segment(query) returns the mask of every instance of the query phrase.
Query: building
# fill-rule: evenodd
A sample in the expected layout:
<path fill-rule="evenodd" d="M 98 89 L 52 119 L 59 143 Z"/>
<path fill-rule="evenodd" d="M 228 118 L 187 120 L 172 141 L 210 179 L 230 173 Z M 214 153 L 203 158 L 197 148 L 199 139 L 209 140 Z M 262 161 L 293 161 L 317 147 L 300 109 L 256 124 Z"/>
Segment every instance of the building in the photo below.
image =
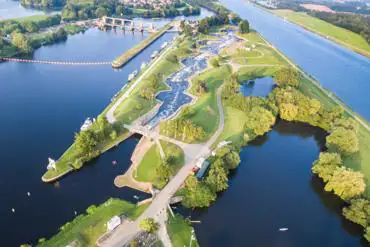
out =
<path fill-rule="evenodd" d="M 110 231 L 114 230 L 117 227 L 121 224 L 121 218 L 119 216 L 115 216 L 111 218 L 107 223 L 107 230 Z"/>

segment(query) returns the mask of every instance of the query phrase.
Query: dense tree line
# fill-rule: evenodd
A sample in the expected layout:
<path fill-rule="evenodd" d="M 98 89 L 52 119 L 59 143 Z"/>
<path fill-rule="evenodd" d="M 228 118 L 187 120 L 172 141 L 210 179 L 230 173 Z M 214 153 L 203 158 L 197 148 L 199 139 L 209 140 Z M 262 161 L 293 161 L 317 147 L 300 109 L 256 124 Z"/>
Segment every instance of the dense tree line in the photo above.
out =
<path fill-rule="evenodd" d="M 370 43 L 370 16 L 366 16 L 357 14 L 337 13 L 315 12 L 309 12 L 309 14 L 313 16 L 337 26 L 344 28 L 359 34 L 369 43 Z"/>
<path fill-rule="evenodd" d="M 160 126 L 161 132 L 168 136 L 178 139 L 182 141 L 189 142 L 201 141 L 204 137 L 205 136 L 205 132 L 203 128 L 193 123 L 191 120 L 185 119 L 179 118 L 181 119 L 176 119 L 170 120 L 163 122 L 161 122 Z"/>

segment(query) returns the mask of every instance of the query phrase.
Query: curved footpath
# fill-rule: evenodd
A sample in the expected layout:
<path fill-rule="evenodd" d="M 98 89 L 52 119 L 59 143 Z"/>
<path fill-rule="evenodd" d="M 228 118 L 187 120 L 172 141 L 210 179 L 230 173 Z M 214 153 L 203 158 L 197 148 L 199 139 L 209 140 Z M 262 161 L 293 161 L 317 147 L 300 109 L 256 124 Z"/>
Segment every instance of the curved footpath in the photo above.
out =
<path fill-rule="evenodd" d="M 139 223 L 144 219 L 149 217 L 158 220 L 161 214 L 166 208 L 170 200 L 186 179 L 199 158 L 204 157 L 208 157 L 210 154 L 210 148 L 221 134 L 224 128 L 224 114 L 221 97 L 222 85 L 217 91 L 217 105 L 220 115 L 219 124 L 218 128 L 211 138 L 198 149 L 198 153 L 189 160 L 183 167 L 157 195 L 151 204 L 142 214 L 138 219 L 133 222 L 123 224 L 119 226 L 112 232 L 102 235 L 97 241 L 97 246 L 112 247 L 120 247 L 129 242 L 140 230 Z"/>

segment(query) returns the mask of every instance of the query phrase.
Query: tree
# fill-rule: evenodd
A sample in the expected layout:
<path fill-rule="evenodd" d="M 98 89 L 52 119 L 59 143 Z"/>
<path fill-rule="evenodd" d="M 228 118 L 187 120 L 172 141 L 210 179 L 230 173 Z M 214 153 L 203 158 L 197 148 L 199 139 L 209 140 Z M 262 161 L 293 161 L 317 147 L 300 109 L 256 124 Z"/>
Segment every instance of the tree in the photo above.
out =
<path fill-rule="evenodd" d="M 370 226 L 368 227 L 367 227 L 365 231 L 364 237 L 369 243 L 370 241 Z"/>
<path fill-rule="evenodd" d="M 288 86 L 297 87 L 299 86 L 300 79 L 300 75 L 299 74 L 295 69 L 289 68 L 283 68 L 276 72 L 274 78 L 276 84 L 280 87 Z"/>
<path fill-rule="evenodd" d="M 157 231 L 159 227 L 157 222 L 152 218 L 145 218 L 140 222 L 139 227 L 143 230 L 150 233 Z"/>
<path fill-rule="evenodd" d="M 249 33 L 250 30 L 249 26 L 249 22 L 246 20 L 242 20 L 239 24 L 239 32 L 242 33 Z"/>
<path fill-rule="evenodd" d="M 169 164 L 169 160 L 168 159 L 164 159 L 161 164 L 157 167 L 156 172 L 157 177 L 158 181 L 162 184 L 166 184 L 169 180 L 169 179 L 172 174 L 172 170 Z"/>
<path fill-rule="evenodd" d="M 228 187 L 228 170 L 226 170 L 223 164 L 220 160 L 221 159 L 217 159 L 211 166 L 211 168 L 206 179 L 206 182 L 213 191 L 218 192 L 226 190 Z"/>
<path fill-rule="evenodd" d="M 349 155 L 354 153 L 358 151 L 359 147 L 358 138 L 356 134 L 357 133 L 352 130 L 346 129 L 342 127 L 335 127 L 331 133 L 326 138 L 326 146 L 331 150 L 339 152 L 345 155 Z"/>
<path fill-rule="evenodd" d="M 185 207 L 193 208 L 198 207 L 209 207 L 211 203 L 212 202 L 216 199 L 216 195 L 215 192 L 210 189 L 206 184 L 202 182 L 198 182 L 195 176 L 189 176 L 185 182 L 184 198 L 182 202 Z"/>
<path fill-rule="evenodd" d="M 16 47 L 24 52 L 28 53 L 32 51 L 32 49 L 27 38 L 21 33 L 15 32 L 17 33 L 12 34 L 12 44 Z"/>
<path fill-rule="evenodd" d="M 363 227 L 367 227 L 370 223 L 370 203 L 368 200 L 364 199 L 354 199 L 350 201 L 350 203 L 349 207 L 347 207 L 343 208 L 343 215 L 349 220 L 358 224 L 362 225 Z"/>
<path fill-rule="evenodd" d="M 85 155 L 91 155 L 93 152 L 97 144 L 96 138 L 94 134 L 91 130 L 86 130 L 80 132 L 75 135 L 75 144 L 79 151 Z"/>
<path fill-rule="evenodd" d="M 348 168 L 342 167 L 338 167 L 333 173 L 332 177 L 329 180 L 325 187 L 325 191 L 332 191 L 344 200 L 348 200 L 357 196 L 360 196 L 365 190 L 366 186 L 364 180 L 364 175 L 360 172 L 356 172 Z"/>
<path fill-rule="evenodd" d="M 99 18 L 104 17 L 102 16 L 106 16 L 108 15 L 108 11 L 103 7 L 98 7 L 95 11 L 95 15 Z"/>
<path fill-rule="evenodd" d="M 31 21 L 25 21 L 23 24 L 23 26 L 27 32 L 32 33 L 39 31 L 39 28 L 35 22 Z"/>
<path fill-rule="evenodd" d="M 219 59 L 216 57 L 213 58 L 209 60 L 210 64 L 214 67 L 219 67 L 220 66 Z"/>
<path fill-rule="evenodd" d="M 289 103 L 281 103 L 279 109 L 279 113 L 281 118 L 288 121 L 294 121 L 296 118 L 298 114 L 298 108 L 296 105 Z"/>
<path fill-rule="evenodd" d="M 257 106 L 259 107 L 254 107 L 251 111 L 247 113 L 246 129 L 254 134 L 258 136 L 262 135 L 269 131 L 271 127 L 275 122 L 275 118 L 273 114 L 265 108 Z"/>
<path fill-rule="evenodd" d="M 230 170 L 236 169 L 240 163 L 240 157 L 238 153 L 234 151 L 233 151 L 229 153 L 224 157 L 224 159 L 226 167 Z"/>
<path fill-rule="evenodd" d="M 203 19 L 202 19 L 199 24 L 198 31 L 201 33 L 207 33 L 209 28 L 209 24 L 207 18 Z"/>
<path fill-rule="evenodd" d="M 342 161 L 340 155 L 337 153 L 331 153 L 321 152 L 319 156 L 319 159 L 315 161 L 313 166 L 312 169 L 313 173 L 317 174 L 324 182 L 327 182 L 332 176 L 337 167 L 339 167 L 342 165 Z"/>

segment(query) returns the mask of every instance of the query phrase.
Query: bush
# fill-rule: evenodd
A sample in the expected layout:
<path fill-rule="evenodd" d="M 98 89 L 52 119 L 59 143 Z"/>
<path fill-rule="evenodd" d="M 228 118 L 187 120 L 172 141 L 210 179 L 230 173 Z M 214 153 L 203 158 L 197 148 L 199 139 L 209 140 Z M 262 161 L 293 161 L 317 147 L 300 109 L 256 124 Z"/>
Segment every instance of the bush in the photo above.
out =
<path fill-rule="evenodd" d="M 290 68 L 284 68 L 275 73 L 274 79 L 276 84 L 281 87 L 287 86 L 298 87 L 299 85 L 300 80 L 300 76 L 298 72 L 294 69 Z"/>
<path fill-rule="evenodd" d="M 338 167 L 333 173 L 333 175 L 328 182 L 325 187 L 325 191 L 332 191 L 344 200 L 348 200 L 361 195 L 365 190 L 366 185 L 364 181 L 364 175 L 360 172 L 356 172 L 348 168 L 342 167 Z"/>
<path fill-rule="evenodd" d="M 155 222 L 153 218 L 146 218 L 142 220 L 139 225 L 141 229 L 147 232 L 151 233 L 157 231 L 159 227 L 158 225 L 159 224 Z"/>

